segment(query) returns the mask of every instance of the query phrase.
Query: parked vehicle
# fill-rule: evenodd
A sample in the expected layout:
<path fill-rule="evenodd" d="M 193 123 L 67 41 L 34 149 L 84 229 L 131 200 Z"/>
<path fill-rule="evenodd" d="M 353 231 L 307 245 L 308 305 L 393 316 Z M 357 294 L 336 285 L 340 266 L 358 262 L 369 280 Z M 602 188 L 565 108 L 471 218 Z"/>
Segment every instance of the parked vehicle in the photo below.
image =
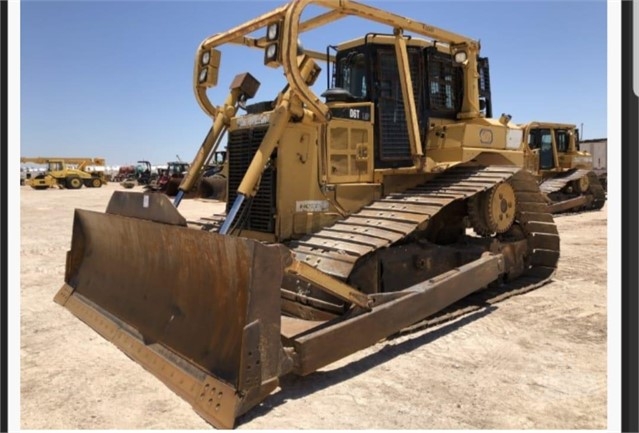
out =
<path fill-rule="evenodd" d="M 101 158 L 75 158 L 53 157 L 21 157 L 21 163 L 47 164 L 46 171 L 38 174 L 30 179 L 26 180 L 25 183 L 35 189 L 41 190 L 53 187 L 72 189 L 78 189 L 83 186 L 97 188 L 107 183 L 107 181 L 102 171 L 87 171 L 87 166 L 105 166 L 105 161 Z"/>

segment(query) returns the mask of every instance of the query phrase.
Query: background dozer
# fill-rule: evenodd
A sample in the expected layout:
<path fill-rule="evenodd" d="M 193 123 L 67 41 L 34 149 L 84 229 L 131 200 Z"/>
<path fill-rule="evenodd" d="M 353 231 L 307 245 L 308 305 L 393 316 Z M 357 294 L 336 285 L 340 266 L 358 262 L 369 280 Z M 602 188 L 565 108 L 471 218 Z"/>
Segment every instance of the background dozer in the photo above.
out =
<path fill-rule="evenodd" d="M 30 186 L 35 189 L 45 189 L 53 187 L 72 189 L 78 189 L 83 186 L 97 188 L 107 183 L 106 179 L 102 171 L 96 171 L 88 172 L 87 166 L 94 166 L 105 167 L 105 160 L 102 158 L 86 158 L 56 157 L 21 157 L 21 163 L 47 164 L 46 171 L 27 180 L 25 184 Z"/>
<path fill-rule="evenodd" d="M 217 427 L 233 427 L 237 417 L 266 399 L 285 374 L 307 374 L 443 311 L 459 300 L 482 296 L 485 303 L 543 285 L 553 276 L 559 256 L 559 235 L 535 176 L 524 168 L 523 129 L 505 117 L 491 118 L 490 90 L 485 86 L 488 60 L 479 56 L 478 41 L 353 1 L 297 0 L 203 41 L 195 55 L 194 84 L 196 99 L 213 123 L 172 201 L 164 194 L 116 191 L 104 213 L 77 209 L 63 287 L 54 298 L 189 402 L 200 415 Z M 187 222 L 177 209 L 225 134 L 227 138 L 228 196 L 225 216 Z M 287 82 L 277 94 L 266 94 L 262 102 L 247 103 L 257 95 L 260 84 L 253 73 L 238 71 L 225 101 L 215 106 L 206 91 L 218 83 L 222 47 L 228 43 L 262 51 L 265 66 L 280 68 Z M 335 20 L 359 18 L 388 26 L 388 33 L 374 33 L 314 51 L 298 43 L 305 31 L 328 25 Z M 322 63 L 326 67 L 327 87 L 319 96 L 313 89 L 318 82 Z M 326 10 L 303 20 L 302 13 L 311 2 Z M 170 253 L 152 254 L 158 244 L 170 246 Z"/>
<path fill-rule="evenodd" d="M 529 170 L 536 174 L 540 181 L 540 189 L 546 196 L 549 202 L 549 212 L 556 213 L 571 211 L 596 210 L 600 209 L 604 206 L 606 199 L 606 192 L 593 168 L 593 157 L 589 152 L 579 150 L 579 134 L 575 125 L 549 122 L 532 122 L 522 125 L 524 132 L 524 141 L 531 156 L 527 162 Z"/>

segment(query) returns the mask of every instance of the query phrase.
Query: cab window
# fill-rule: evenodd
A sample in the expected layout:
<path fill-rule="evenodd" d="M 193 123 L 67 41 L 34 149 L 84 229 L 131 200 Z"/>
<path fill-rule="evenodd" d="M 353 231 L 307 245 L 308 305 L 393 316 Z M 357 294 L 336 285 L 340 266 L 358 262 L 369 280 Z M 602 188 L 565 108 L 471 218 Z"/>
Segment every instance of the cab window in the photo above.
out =
<path fill-rule="evenodd" d="M 540 138 L 540 133 L 541 131 L 537 129 L 533 129 L 535 130 L 531 130 L 528 136 L 528 145 L 531 150 L 539 149 L 541 145 Z"/>
<path fill-rule="evenodd" d="M 557 130 L 555 133 L 555 138 L 557 145 L 557 151 L 560 152 L 568 152 L 569 148 L 569 136 L 567 131 L 565 130 Z"/>
<path fill-rule="evenodd" d="M 368 93 L 366 78 L 366 57 L 362 52 L 352 51 L 340 59 L 338 63 L 339 73 L 338 72 L 339 81 L 338 86 L 348 91 L 352 95 L 358 98 L 367 99 Z"/>
<path fill-rule="evenodd" d="M 541 151 L 544 152 L 550 151 L 552 148 L 552 135 L 551 135 L 549 130 L 542 130 L 540 136 Z"/>

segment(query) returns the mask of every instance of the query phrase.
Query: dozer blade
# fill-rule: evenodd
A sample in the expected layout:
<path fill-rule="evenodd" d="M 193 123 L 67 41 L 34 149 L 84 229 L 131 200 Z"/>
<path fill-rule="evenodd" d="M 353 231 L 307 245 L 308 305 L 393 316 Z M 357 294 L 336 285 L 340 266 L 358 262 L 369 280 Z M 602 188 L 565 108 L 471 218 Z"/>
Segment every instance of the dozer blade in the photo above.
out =
<path fill-rule="evenodd" d="M 71 249 L 67 254 L 65 283 L 54 299 L 151 372 L 190 403 L 199 414 L 216 427 L 233 428 L 235 418 L 259 402 L 278 385 L 278 377 L 293 367 L 280 342 L 280 295 L 285 247 L 264 245 L 255 241 L 186 228 L 184 220 L 164 194 L 150 193 L 116 192 L 105 213 L 82 210 L 75 211 Z"/>

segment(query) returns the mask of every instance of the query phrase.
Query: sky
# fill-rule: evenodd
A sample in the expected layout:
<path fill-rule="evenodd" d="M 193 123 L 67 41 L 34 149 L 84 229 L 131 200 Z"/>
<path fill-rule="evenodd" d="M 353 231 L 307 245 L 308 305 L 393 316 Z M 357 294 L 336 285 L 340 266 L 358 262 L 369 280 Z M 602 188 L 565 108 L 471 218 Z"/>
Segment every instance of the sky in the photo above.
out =
<path fill-rule="evenodd" d="M 281 5 L 283 1 L 258 0 L 212 1 L 48 1 L 22 0 L 20 4 L 21 103 L 21 156 L 105 157 L 108 165 L 132 164 L 139 160 L 148 160 L 156 166 L 178 158 L 191 162 L 210 126 L 211 120 L 200 108 L 194 96 L 192 83 L 195 52 L 200 42 L 209 36 L 229 29 Z M 516 123 L 538 120 L 577 124 L 585 139 L 607 137 L 607 6 L 604 0 L 574 1 L 497 1 L 471 0 L 462 1 L 395 0 L 366 2 L 371 5 L 481 41 L 482 55 L 489 57 L 494 117 L 507 112 Z M 218 87 L 208 91 L 212 102 L 222 104 L 234 75 L 250 71 L 262 84 L 253 102 L 272 99 L 284 84 L 281 71 L 264 67 L 262 51 L 239 47 L 223 47 Z M 324 52 L 328 44 L 336 44 L 374 31 L 389 32 L 389 28 L 356 18 L 347 18 L 328 27 L 303 34 L 302 43 L 305 47 Z M 326 76 L 323 72 L 315 87 L 318 94 L 325 90 Z M 309 10 L 311 16 L 324 9 L 314 8 Z"/>

